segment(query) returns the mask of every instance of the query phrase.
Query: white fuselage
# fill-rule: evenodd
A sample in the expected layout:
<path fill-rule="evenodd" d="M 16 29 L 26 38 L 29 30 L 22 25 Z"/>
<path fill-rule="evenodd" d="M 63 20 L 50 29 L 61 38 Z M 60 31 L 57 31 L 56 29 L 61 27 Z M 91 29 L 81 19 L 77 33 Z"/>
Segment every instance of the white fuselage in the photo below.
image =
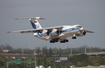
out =
<path fill-rule="evenodd" d="M 77 34 L 75 35 L 78 36 L 84 36 L 80 31 L 84 30 L 83 29 L 83 27 L 79 28 L 80 27 L 75 27 L 79 25 L 74 25 L 72 26 L 63 26 L 62 30 L 60 32 L 62 33 L 58 34 L 55 32 L 58 30 L 54 29 L 52 30 L 48 36 L 47 34 L 47 30 L 43 30 L 43 32 L 41 33 L 36 32 L 38 33 L 34 33 L 34 36 L 44 40 L 52 40 L 50 39 L 57 37 L 55 38 L 60 38 L 60 40 L 65 39 L 68 37 L 72 36 L 73 38 L 73 35 Z"/>

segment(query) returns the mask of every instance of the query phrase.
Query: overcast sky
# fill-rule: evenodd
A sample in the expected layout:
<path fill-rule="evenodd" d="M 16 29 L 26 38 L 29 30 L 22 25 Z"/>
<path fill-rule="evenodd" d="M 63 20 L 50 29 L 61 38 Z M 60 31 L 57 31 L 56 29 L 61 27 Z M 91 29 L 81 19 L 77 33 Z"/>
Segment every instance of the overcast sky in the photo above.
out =
<path fill-rule="evenodd" d="M 14 47 L 31 48 L 47 46 L 48 47 L 66 48 L 69 47 L 79 47 L 85 45 L 96 47 L 105 48 L 105 0 L 1 0 L 0 3 L 0 45 L 10 44 L 10 45 Z M 60 43 L 56 43 L 52 44 L 47 41 L 41 40 L 34 37 L 32 33 L 27 34 L 23 34 L 17 33 L 7 34 L 6 32 L 13 30 L 31 29 L 32 29 L 30 22 L 27 20 L 18 20 L 20 21 L 13 20 L 18 17 L 18 18 L 25 17 L 37 17 L 35 16 L 43 17 L 47 20 L 41 20 L 39 21 L 42 26 L 42 27 L 46 27 L 64 25 L 71 25 L 78 24 L 82 25 L 85 29 L 90 30 L 96 32 L 93 34 L 87 34 L 86 36 L 77 38 L 76 40 L 72 40 L 70 36 L 69 41 L 69 42 L 64 44 Z"/>

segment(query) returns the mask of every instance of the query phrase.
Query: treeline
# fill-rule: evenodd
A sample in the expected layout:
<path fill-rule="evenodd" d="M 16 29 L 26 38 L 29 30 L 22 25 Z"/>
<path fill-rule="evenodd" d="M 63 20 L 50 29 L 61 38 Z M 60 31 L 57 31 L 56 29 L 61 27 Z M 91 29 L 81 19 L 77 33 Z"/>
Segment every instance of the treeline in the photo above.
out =
<path fill-rule="evenodd" d="M 55 48 L 57 47 L 51 48 L 53 47 L 47 48 L 46 46 L 42 47 L 36 47 L 35 49 L 21 48 L 14 48 L 11 46 L 7 44 L 5 45 L 0 45 L 0 53 L 3 53 L 3 51 L 1 51 L 6 49 L 9 50 L 9 53 L 19 53 L 30 54 L 34 54 L 35 51 L 37 55 L 36 59 L 37 63 L 36 62 L 37 66 L 42 65 L 47 66 L 45 67 L 50 66 L 52 66 L 52 68 L 55 68 L 56 65 L 56 68 L 61 68 L 62 65 L 63 67 L 64 68 L 65 65 L 67 67 L 65 68 L 69 68 L 72 65 L 81 67 L 90 65 L 94 66 L 105 65 L 105 57 L 96 56 L 92 57 L 94 56 L 89 56 L 85 54 L 84 55 L 85 51 L 86 48 L 86 52 L 102 52 L 104 51 L 105 53 L 105 49 L 103 48 L 93 47 L 83 46 L 75 48 L 70 48 L 68 47 L 64 49 L 60 48 Z M 9 68 L 27 68 L 31 66 L 31 68 L 34 68 L 35 64 L 34 61 L 35 63 L 35 58 L 31 58 L 29 57 L 24 59 L 20 58 L 21 59 L 22 62 L 20 64 L 16 64 L 16 61 L 18 58 L 14 59 L 5 57 L 0 57 L 0 68 L 6 68 L 7 62 L 10 61 L 9 64 Z M 66 57 L 69 59 L 65 62 L 55 62 L 55 57 Z M 29 63 L 28 64 L 27 61 L 28 59 L 30 59 L 33 61 Z M 70 55 L 71 53 L 72 51 L 72 54 L 80 54 L 78 55 Z M 11 62 L 14 60 L 15 62 Z M 24 62 L 25 60 L 26 62 Z"/>
<path fill-rule="evenodd" d="M 8 51 L 9 49 L 9 53 L 18 53 L 22 54 L 20 53 L 27 54 L 34 54 L 34 52 L 36 52 L 38 56 L 43 56 L 41 55 L 46 56 L 60 56 L 64 55 L 77 54 L 84 54 L 85 52 L 89 53 L 90 52 L 105 52 L 105 48 L 94 47 L 90 46 L 83 46 L 79 47 L 71 48 L 68 47 L 64 49 L 60 48 L 55 48 L 57 47 L 51 48 L 53 47 L 47 48 L 46 46 L 42 47 L 36 47 L 35 49 L 23 48 L 14 48 L 8 44 L 4 45 L 0 45 L 0 53 L 3 53 L 3 50 L 7 49 Z"/>
<path fill-rule="evenodd" d="M 63 67 L 64 68 L 66 65 L 66 68 L 68 68 L 72 65 L 79 67 L 84 67 L 89 65 L 90 66 L 94 66 L 105 65 L 105 57 L 91 57 L 85 54 L 79 54 L 81 55 L 77 55 L 67 56 L 68 60 L 63 62 L 55 62 L 55 61 L 54 57 L 42 57 L 44 56 L 40 57 L 37 57 L 36 60 L 36 65 L 38 66 L 42 65 L 46 67 L 51 66 L 53 68 L 55 68 L 56 65 L 56 68 L 60 68 Z M 30 58 L 22 59 L 20 57 L 21 61 L 21 62 L 17 64 L 16 61 L 18 58 L 17 59 L 5 58 L 0 58 L 0 68 L 6 68 L 7 66 L 7 62 L 9 61 L 8 65 L 9 67 L 10 68 L 15 68 L 13 67 L 18 68 L 35 68 L 35 59 L 34 58 Z M 33 61 L 31 62 L 27 62 L 28 59 L 31 59 Z M 13 62 L 14 59 L 15 62 Z"/>

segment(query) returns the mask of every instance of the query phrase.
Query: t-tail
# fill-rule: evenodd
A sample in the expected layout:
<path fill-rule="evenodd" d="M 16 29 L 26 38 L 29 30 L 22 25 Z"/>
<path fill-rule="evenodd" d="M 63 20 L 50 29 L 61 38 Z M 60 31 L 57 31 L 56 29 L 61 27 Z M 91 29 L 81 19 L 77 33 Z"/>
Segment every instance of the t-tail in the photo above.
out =
<path fill-rule="evenodd" d="M 45 20 L 45 18 L 37 17 L 34 18 L 34 17 L 30 18 L 17 18 L 14 20 L 30 20 L 30 22 L 32 26 L 34 29 L 38 29 L 42 28 L 42 27 L 38 21 L 39 20 Z"/>

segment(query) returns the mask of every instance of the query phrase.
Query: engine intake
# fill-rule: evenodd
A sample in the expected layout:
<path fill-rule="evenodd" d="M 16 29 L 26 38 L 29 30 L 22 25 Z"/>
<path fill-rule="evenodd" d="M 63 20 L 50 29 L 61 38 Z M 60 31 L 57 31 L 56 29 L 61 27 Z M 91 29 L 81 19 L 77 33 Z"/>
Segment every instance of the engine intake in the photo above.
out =
<path fill-rule="evenodd" d="M 86 32 L 84 31 L 81 32 L 83 33 L 81 34 L 86 35 Z"/>
<path fill-rule="evenodd" d="M 56 32 L 57 34 L 61 34 L 61 31 L 57 30 Z"/>
<path fill-rule="evenodd" d="M 47 33 L 48 36 L 51 32 L 51 30 L 48 30 Z"/>
<path fill-rule="evenodd" d="M 54 36 L 52 35 L 56 35 L 61 33 L 62 32 L 56 29 L 51 29 L 53 30 L 48 30 L 47 33 L 47 35 Z"/>

